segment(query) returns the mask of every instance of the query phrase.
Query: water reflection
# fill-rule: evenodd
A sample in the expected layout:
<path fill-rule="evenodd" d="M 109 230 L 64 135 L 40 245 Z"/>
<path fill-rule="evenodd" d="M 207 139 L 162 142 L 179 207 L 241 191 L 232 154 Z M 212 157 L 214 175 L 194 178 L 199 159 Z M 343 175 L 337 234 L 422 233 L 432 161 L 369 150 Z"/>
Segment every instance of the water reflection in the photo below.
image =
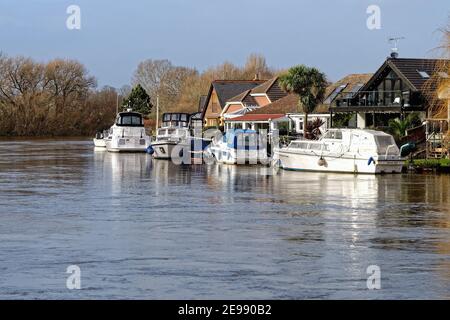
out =
<path fill-rule="evenodd" d="M 0 297 L 9 298 L 22 294 L 38 298 L 73 298 L 77 293 L 65 291 L 65 266 L 76 261 L 85 271 L 86 285 L 82 298 L 371 298 L 448 298 L 450 285 L 449 176 L 429 175 L 391 175 L 381 176 L 287 172 L 264 167 L 215 165 L 175 166 L 170 161 L 154 160 L 147 154 L 114 154 L 93 150 L 90 141 L 38 141 L 0 141 L 0 199 L 2 203 L 0 219 Z M 382 272 L 382 290 L 375 292 L 365 289 L 366 269 L 371 264 L 380 265 Z"/>

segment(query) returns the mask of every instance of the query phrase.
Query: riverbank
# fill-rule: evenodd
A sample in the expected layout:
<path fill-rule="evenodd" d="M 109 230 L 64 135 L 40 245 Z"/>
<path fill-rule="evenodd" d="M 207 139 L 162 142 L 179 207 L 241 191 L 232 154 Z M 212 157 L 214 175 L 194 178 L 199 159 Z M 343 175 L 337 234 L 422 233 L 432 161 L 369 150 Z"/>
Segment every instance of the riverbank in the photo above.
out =
<path fill-rule="evenodd" d="M 410 161 L 409 160 L 405 163 L 405 167 L 410 171 L 413 171 L 417 173 L 429 172 L 440 173 L 445 173 L 450 174 L 450 159 L 417 159 Z"/>

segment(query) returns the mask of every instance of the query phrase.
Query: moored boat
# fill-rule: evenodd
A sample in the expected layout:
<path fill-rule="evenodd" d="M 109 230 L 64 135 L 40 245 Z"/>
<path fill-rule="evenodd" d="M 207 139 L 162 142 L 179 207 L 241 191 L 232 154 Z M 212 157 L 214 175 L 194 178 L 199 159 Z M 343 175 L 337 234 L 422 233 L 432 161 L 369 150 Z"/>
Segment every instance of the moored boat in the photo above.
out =
<path fill-rule="evenodd" d="M 142 114 L 135 112 L 129 109 L 125 112 L 120 112 L 117 116 L 115 123 L 110 129 L 108 137 L 105 140 L 106 149 L 110 152 L 145 152 L 150 145 L 152 139 L 145 133 L 144 120 Z"/>
<path fill-rule="evenodd" d="M 188 141 L 190 134 L 189 125 L 190 115 L 186 113 L 164 113 L 161 128 L 157 129 L 156 139 L 151 144 L 154 152 L 153 157 L 157 159 L 172 159 L 174 147 L 180 144 L 190 145 Z"/>
<path fill-rule="evenodd" d="M 309 140 L 297 140 L 293 141 L 286 147 L 274 149 L 274 159 L 281 168 L 288 170 L 320 171 L 329 172 L 362 173 L 372 174 L 383 173 L 401 173 L 403 165 L 403 161 L 399 149 L 396 144 L 394 138 L 390 135 L 381 131 L 356 129 L 329 129 L 320 139 L 315 141 Z"/>
<path fill-rule="evenodd" d="M 106 143 L 110 138 L 108 129 L 103 132 L 98 132 L 93 140 L 95 148 L 100 149 L 105 149 L 106 151 Z"/>
<path fill-rule="evenodd" d="M 267 156 L 267 150 L 266 145 L 260 135 L 255 130 L 241 129 L 236 129 L 234 130 L 228 130 L 225 135 L 213 139 L 206 151 L 208 153 L 216 159 L 219 163 L 230 164 L 266 164 L 268 159 Z"/>

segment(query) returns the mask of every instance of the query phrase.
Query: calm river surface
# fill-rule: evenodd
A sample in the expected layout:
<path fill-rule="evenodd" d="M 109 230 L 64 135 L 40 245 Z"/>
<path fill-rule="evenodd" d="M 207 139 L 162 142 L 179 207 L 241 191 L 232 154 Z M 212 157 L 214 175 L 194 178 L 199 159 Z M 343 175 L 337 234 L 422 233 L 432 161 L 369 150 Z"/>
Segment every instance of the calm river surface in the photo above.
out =
<path fill-rule="evenodd" d="M 450 298 L 450 175 L 414 175 L 357 176 L 353 175 L 288 172 L 273 173 L 270 168 L 215 165 L 205 166 L 176 166 L 167 161 L 154 160 L 147 154 L 112 154 L 94 151 L 90 140 L 0 140 L 0 299 L 91 299 L 95 298 L 212 299 L 317 299 Z M 77 264 L 81 269 L 81 290 L 66 289 L 66 267 Z M 381 290 L 367 290 L 367 268 L 372 264 L 381 268 Z"/>

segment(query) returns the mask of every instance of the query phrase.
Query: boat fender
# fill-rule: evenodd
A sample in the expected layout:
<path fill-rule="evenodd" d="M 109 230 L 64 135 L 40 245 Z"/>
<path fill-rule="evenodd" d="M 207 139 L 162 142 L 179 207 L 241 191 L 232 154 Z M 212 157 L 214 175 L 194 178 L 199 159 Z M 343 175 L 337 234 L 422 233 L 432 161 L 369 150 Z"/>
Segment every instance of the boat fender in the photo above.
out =
<path fill-rule="evenodd" d="M 150 154 L 151 155 L 155 154 L 154 153 L 154 150 L 152 146 L 150 146 L 146 149 L 146 153 Z"/>
<path fill-rule="evenodd" d="M 368 161 L 368 163 L 369 167 L 372 163 L 372 161 L 375 165 L 376 163 L 373 157 L 370 157 Z"/>
<path fill-rule="evenodd" d="M 323 157 L 319 157 L 321 158 L 318 160 L 318 165 L 321 166 L 326 166 L 326 161 Z"/>

